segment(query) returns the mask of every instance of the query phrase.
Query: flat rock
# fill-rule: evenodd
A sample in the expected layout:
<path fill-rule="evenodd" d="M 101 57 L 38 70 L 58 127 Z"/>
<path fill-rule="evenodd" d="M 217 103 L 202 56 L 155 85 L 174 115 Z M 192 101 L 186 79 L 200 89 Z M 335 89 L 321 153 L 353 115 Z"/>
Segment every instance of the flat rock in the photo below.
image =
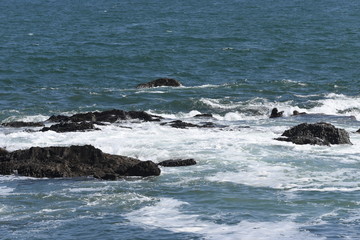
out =
<path fill-rule="evenodd" d="M 197 164 L 195 160 L 193 159 L 173 159 L 169 160 L 166 160 L 159 163 L 158 164 L 159 166 L 168 167 L 174 167 L 185 166 L 189 166 Z"/>
<path fill-rule="evenodd" d="M 195 118 L 213 118 L 213 115 L 208 113 L 204 113 L 206 114 L 198 114 L 193 117 Z"/>
<path fill-rule="evenodd" d="M 137 159 L 118 155 L 105 154 L 101 150 L 89 145 L 83 146 L 57 147 L 33 147 L 29 149 L 19 150 L 12 152 L 4 152 L 3 156 L 0 153 L 0 175 L 10 175 L 14 172 L 20 175 L 25 176 L 40 178 L 76 177 L 93 176 L 97 178 L 109 180 L 117 179 L 118 177 L 129 176 L 156 176 L 160 174 L 160 170 L 154 162 L 153 164 L 147 163 L 145 164 L 141 161 Z"/>
<path fill-rule="evenodd" d="M 66 132 L 75 132 L 79 131 L 96 130 L 101 130 L 97 128 L 96 128 L 92 122 L 79 122 L 81 123 L 73 122 L 60 122 L 62 123 L 52 125 L 49 127 L 45 127 L 40 130 L 40 131 L 44 132 L 47 131 L 54 131 L 59 133 Z"/>
<path fill-rule="evenodd" d="M 190 123 L 181 121 L 182 120 L 174 120 L 174 121 L 163 123 L 160 124 L 163 125 L 168 125 L 174 128 L 179 128 L 183 129 L 192 128 L 222 128 L 227 127 L 223 125 L 219 125 L 212 123 L 214 122 L 204 122 L 200 124 L 202 125 Z"/>
<path fill-rule="evenodd" d="M 306 144 L 319 145 L 342 144 L 352 144 L 350 140 L 349 135 L 344 129 L 337 128 L 331 124 L 322 122 L 311 124 L 303 123 L 291 128 L 291 129 L 285 131 L 282 135 L 283 137 L 278 138 L 275 140 L 292 142 L 296 144 Z"/>
<path fill-rule="evenodd" d="M 51 122 L 85 122 L 83 121 L 92 122 L 104 122 L 113 123 L 120 120 L 127 120 L 136 119 L 144 121 L 160 121 L 161 117 L 149 114 L 143 111 L 126 111 L 114 109 L 110 110 L 101 112 L 93 112 L 81 113 L 70 116 L 58 115 L 53 115 L 46 121 Z"/>
<path fill-rule="evenodd" d="M 183 85 L 177 80 L 169 78 L 161 78 L 145 83 L 140 84 L 135 88 L 151 88 L 164 86 L 173 87 L 179 87 Z"/>

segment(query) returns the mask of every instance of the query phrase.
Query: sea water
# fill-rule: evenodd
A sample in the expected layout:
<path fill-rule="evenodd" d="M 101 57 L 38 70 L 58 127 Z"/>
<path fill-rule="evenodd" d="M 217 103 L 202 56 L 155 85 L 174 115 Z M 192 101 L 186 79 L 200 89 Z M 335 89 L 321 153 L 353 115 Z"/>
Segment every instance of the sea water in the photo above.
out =
<path fill-rule="evenodd" d="M 65 146 L 90 144 L 107 153 L 123 155 L 156 162 L 176 158 L 194 158 L 198 165 L 179 168 L 161 168 L 161 176 L 144 178 L 133 177 L 114 181 L 102 181 L 92 178 L 78 178 L 38 179 L 13 175 L 0 177 L 0 239 L 267 239 L 360 239 L 360 134 L 356 133 L 360 126 L 360 27 L 360 4 L 354 0 L 287 1 L 229 0 L 147 1 L 143 0 L 103 1 L 1 0 L 0 6 L 0 121 L 43 121 L 55 114 L 69 115 L 82 112 L 115 109 L 144 111 L 164 117 L 164 121 L 181 120 L 197 124 L 210 121 L 225 127 L 177 129 L 155 122 L 125 121 L 99 127 L 100 131 L 60 133 L 0 127 L 0 146 L 10 151 L 37 146 Z M 304 122 L 328 122 L 349 132 L 352 145 L 334 145 L 330 147 L 295 144 L 273 140 L 291 127 Z M 161 87 L 152 89 L 135 89 L 137 85 L 160 77 L 176 78 L 184 85 L 178 88 Z M 273 107 L 285 112 L 283 118 L 269 119 Z M 212 113 L 213 119 L 199 119 L 193 117 L 201 113 Z M 291 116 L 294 110 L 312 114 Z"/>

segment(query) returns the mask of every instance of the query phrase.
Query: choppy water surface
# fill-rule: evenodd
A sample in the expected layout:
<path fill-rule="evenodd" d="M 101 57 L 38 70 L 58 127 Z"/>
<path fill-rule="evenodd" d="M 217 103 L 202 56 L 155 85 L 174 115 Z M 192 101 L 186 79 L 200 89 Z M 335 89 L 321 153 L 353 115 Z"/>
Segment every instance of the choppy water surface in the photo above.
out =
<path fill-rule="evenodd" d="M 163 116 L 166 121 L 178 119 L 195 123 L 210 121 L 227 127 L 223 129 L 176 129 L 156 123 L 123 122 L 99 127 L 102 131 L 69 133 L 31 132 L 20 129 L 0 128 L 0 146 L 10 151 L 35 146 L 62 146 L 91 144 L 107 153 L 124 155 L 157 162 L 172 158 L 194 158 L 199 163 L 195 166 L 179 168 L 163 168 L 159 177 L 125 179 L 117 181 L 100 181 L 92 178 L 66 179 L 36 179 L 17 176 L 0 176 L 0 230 L 2 239 L 161 239 L 360 239 L 360 174 L 360 135 L 355 133 L 360 127 L 359 63 L 360 55 L 360 5 L 355 1 L 342 2 L 327 0 L 315 1 L 208 1 L 51 1 L 3 0 L 0 5 L 0 121 L 43 121 L 53 114 L 66 114 L 113 109 L 142 110 Z M 301 146 L 273 140 L 290 127 L 303 122 L 329 122 L 348 131 L 353 144 L 327 147 L 305 145 Z M 178 88 L 134 89 L 137 84 L 153 80 L 159 77 L 177 78 L 185 86 Z M 283 109 L 285 117 L 280 119 L 268 119 L 272 107 Z M 208 120 L 192 118 L 198 113 L 213 113 L 214 119 Z M 292 117 L 293 110 L 317 114 Z"/>

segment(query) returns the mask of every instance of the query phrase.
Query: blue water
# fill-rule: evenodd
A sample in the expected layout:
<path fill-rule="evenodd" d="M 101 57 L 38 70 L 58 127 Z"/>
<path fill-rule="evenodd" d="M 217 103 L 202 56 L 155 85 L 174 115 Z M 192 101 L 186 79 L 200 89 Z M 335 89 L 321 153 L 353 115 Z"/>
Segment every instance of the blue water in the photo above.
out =
<path fill-rule="evenodd" d="M 101 131 L 78 133 L 30 132 L 25 129 L 0 128 L 0 146 L 11 151 L 36 146 L 66 146 L 74 144 L 91 144 L 105 152 L 158 162 L 166 159 L 191 157 L 199 161 L 197 166 L 176 169 L 162 168 L 162 176 L 143 179 L 128 179 L 111 182 L 86 179 L 35 179 L 18 176 L 0 176 L 0 230 L 2 239 L 217 239 L 360 239 L 359 135 L 354 132 L 360 128 L 360 5 L 356 0 L 284 1 L 232 0 L 146 1 L 142 0 L 104 1 L 1 0 L 0 8 L 0 121 L 42 121 L 54 114 L 66 114 L 113 109 L 140 110 L 163 116 L 168 120 L 179 119 L 196 123 L 203 121 L 192 117 L 199 113 L 212 113 L 214 123 L 229 126 L 225 131 L 214 129 L 174 129 L 154 123 L 125 122 L 101 127 Z M 273 140 L 291 126 L 304 122 L 327 121 L 348 131 L 353 145 L 325 147 L 299 146 Z M 137 85 L 160 77 L 176 78 L 184 85 L 179 88 L 135 89 Z M 274 106 L 284 111 L 284 118 L 274 120 L 267 117 Z M 290 117 L 293 109 L 317 115 Z"/>

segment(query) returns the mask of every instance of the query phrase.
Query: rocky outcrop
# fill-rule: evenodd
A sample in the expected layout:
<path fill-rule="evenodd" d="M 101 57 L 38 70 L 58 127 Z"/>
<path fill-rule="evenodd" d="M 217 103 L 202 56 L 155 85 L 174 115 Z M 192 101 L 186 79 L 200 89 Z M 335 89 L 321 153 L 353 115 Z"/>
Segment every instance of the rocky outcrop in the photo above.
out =
<path fill-rule="evenodd" d="M 64 132 L 75 132 L 79 131 L 96 130 L 101 130 L 98 128 L 96 128 L 92 122 L 79 122 L 81 123 L 73 122 L 68 123 L 66 122 L 60 122 L 62 123 L 52 125 L 49 127 L 45 127 L 40 130 L 41 131 L 43 132 L 48 131 L 54 131 L 59 133 Z"/>
<path fill-rule="evenodd" d="M 285 132 L 281 135 L 285 137 L 278 138 L 275 140 L 292 142 L 296 144 L 304 144 L 321 145 L 325 145 L 329 146 L 331 144 L 352 144 L 350 141 L 349 135 L 344 129 L 340 129 L 328 123 L 321 122 L 313 124 L 303 123 L 285 131 Z"/>
<path fill-rule="evenodd" d="M 0 125 L 7 127 L 19 128 L 24 127 L 43 127 L 44 125 L 44 123 L 40 122 L 26 122 L 20 121 L 16 121 L 14 122 L 9 122 L 3 123 Z"/>
<path fill-rule="evenodd" d="M 120 120 L 125 120 L 136 119 L 144 121 L 160 121 L 161 117 L 149 114 L 143 111 L 126 111 L 114 109 L 110 110 L 101 112 L 93 112 L 81 113 L 70 116 L 58 115 L 54 115 L 50 117 L 47 121 L 52 122 L 85 122 L 83 121 L 92 122 L 104 122 L 113 123 Z"/>
<path fill-rule="evenodd" d="M 72 177 L 93 176 L 97 178 L 109 180 L 114 180 L 119 177 L 128 176 L 155 176 L 160 175 L 160 170 L 155 163 L 149 161 L 143 162 L 137 159 L 123 156 L 107 154 L 89 144 L 84 146 L 56 147 L 33 147 L 29 149 L 0 153 L 0 175 L 9 175 L 15 172 L 20 175 L 25 176 L 41 178 L 45 177 L 49 178 L 66 177 Z"/>
<path fill-rule="evenodd" d="M 177 80 L 169 78 L 160 78 L 153 81 L 146 83 L 139 84 L 136 88 L 150 88 L 164 86 L 175 87 L 179 87 L 183 85 Z"/>
<path fill-rule="evenodd" d="M 193 159 L 173 159 L 169 160 L 166 160 L 159 163 L 158 164 L 159 166 L 168 167 L 174 167 L 185 166 L 189 166 L 197 164 L 195 160 Z"/>

